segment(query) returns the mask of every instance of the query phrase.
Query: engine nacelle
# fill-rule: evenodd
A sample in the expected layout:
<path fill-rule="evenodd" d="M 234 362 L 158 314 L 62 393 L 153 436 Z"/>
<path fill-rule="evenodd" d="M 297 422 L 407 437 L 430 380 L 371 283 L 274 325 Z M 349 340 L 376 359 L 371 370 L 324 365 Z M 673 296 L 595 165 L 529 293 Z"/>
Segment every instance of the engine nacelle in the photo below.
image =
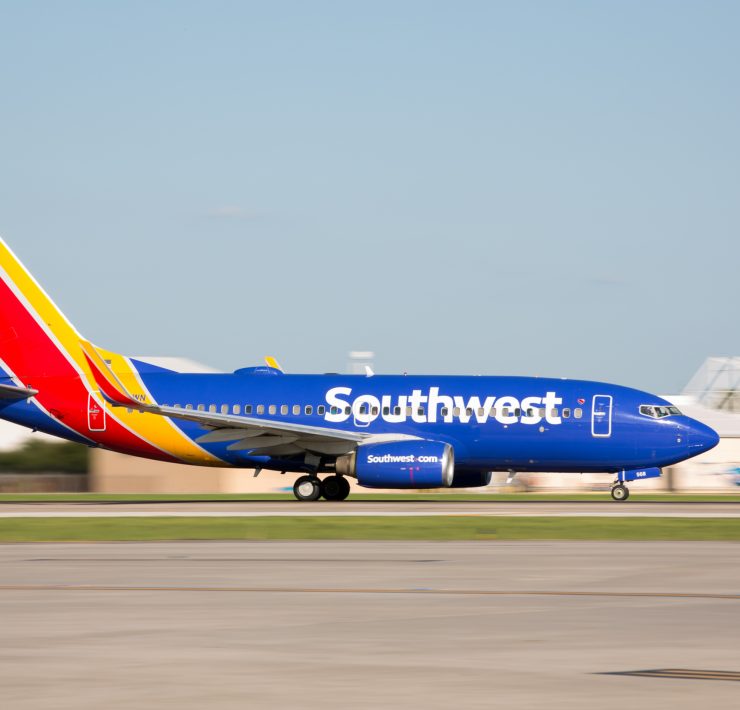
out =
<path fill-rule="evenodd" d="M 455 471 L 451 488 L 468 488 L 488 486 L 491 482 L 492 476 L 492 472 L 466 471 Z"/>
<path fill-rule="evenodd" d="M 451 445 L 441 442 L 426 440 L 406 440 L 399 441 L 359 445 L 353 453 L 339 457 L 336 462 L 336 473 L 357 478 L 359 485 L 372 488 L 414 489 L 448 487 L 454 482 L 454 453 Z"/>

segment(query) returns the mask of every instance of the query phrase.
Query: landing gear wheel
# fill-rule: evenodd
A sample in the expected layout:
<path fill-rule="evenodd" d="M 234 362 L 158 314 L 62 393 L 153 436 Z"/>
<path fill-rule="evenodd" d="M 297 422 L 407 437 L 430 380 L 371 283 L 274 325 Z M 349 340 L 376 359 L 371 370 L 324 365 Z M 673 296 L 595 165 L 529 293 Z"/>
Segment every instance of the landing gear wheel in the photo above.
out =
<path fill-rule="evenodd" d="M 350 490 L 350 484 L 348 480 L 343 477 L 339 477 L 341 484 L 341 489 L 340 496 L 339 500 L 343 501 L 349 496 Z"/>
<path fill-rule="evenodd" d="M 350 485 L 344 477 L 336 475 L 332 475 L 324 479 L 322 483 L 322 496 L 328 501 L 342 501 L 346 499 L 350 491 Z"/>
<path fill-rule="evenodd" d="M 629 489 L 622 484 L 617 484 L 612 487 L 611 494 L 612 498 L 616 501 L 626 501 L 629 497 Z"/>
<path fill-rule="evenodd" d="M 302 476 L 295 481 L 293 488 L 294 494 L 297 500 L 302 501 L 314 501 L 319 499 L 321 495 L 321 483 L 317 478 L 313 478 L 309 476 Z"/>

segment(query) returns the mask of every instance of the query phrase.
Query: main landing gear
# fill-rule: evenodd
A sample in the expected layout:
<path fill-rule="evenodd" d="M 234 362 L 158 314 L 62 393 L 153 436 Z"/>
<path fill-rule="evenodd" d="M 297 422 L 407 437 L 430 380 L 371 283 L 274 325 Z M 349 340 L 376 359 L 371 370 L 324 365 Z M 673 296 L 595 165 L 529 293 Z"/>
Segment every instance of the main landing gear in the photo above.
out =
<path fill-rule="evenodd" d="M 630 492 L 628 488 L 624 484 L 616 482 L 611 489 L 611 497 L 616 501 L 626 501 L 629 497 Z"/>
<path fill-rule="evenodd" d="M 315 501 L 322 497 L 329 501 L 342 501 L 346 499 L 350 491 L 350 484 L 344 477 L 336 475 L 329 476 L 322 481 L 317 478 L 306 475 L 298 478 L 295 482 L 293 488 L 294 494 L 297 500 L 302 501 Z"/>

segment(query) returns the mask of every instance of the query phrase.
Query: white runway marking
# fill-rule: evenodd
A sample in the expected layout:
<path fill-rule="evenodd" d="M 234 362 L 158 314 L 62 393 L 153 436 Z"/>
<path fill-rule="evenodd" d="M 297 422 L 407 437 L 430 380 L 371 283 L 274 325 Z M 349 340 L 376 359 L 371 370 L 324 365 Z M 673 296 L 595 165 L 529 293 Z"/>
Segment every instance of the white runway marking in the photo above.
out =
<path fill-rule="evenodd" d="M 675 518 L 698 519 L 740 519 L 740 513 L 714 512 L 705 510 L 700 512 L 649 512 L 637 510 L 632 511 L 566 512 L 526 512 L 493 510 L 469 512 L 453 511 L 346 511 L 271 511 L 153 511 L 149 512 L 112 510 L 107 512 L 92 511 L 0 512 L 0 519 L 47 518 L 215 518 L 316 517 L 339 518 L 388 517 L 394 518 L 419 517 L 499 517 L 574 518 Z"/>

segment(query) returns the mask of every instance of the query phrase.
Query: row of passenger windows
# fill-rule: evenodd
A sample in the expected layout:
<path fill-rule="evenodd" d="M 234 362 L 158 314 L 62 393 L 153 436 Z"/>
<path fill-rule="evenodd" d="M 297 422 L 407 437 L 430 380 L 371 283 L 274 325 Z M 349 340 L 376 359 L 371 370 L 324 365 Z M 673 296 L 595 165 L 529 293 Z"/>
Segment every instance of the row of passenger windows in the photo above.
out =
<path fill-rule="evenodd" d="M 184 409 L 203 412 L 240 415 L 242 412 L 242 406 L 238 404 L 231 405 L 225 404 L 218 405 L 214 404 L 205 405 L 203 404 L 185 404 Z M 250 405 L 244 405 L 244 415 L 248 416 L 254 413 L 258 415 L 264 415 L 266 412 L 271 415 L 277 414 L 278 409 L 277 405 Z M 322 416 L 326 413 L 326 407 L 320 404 L 315 410 L 317 415 Z M 312 415 L 315 409 L 310 404 L 304 407 L 304 415 Z M 292 405 L 292 415 L 301 415 L 301 405 Z M 279 408 L 281 415 L 287 415 L 290 409 L 289 405 L 281 405 Z M 173 404 L 173 408 L 183 408 L 180 404 Z M 163 404 L 162 407 L 168 407 L 168 404 Z M 340 411 L 333 407 L 332 410 Z"/>
<path fill-rule="evenodd" d="M 238 404 L 231 405 L 201 404 L 185 404 L 184 409 L 204 412 L 241 415 L 242 411 L 242 406 Z M 246 404 L 243 409 L 245 417 L 253 414 L 262 415 L 276 415 L 278 411 L 278 405 L 256 405 Z M 581 408 L 562 408 L 564 409 L 553 408 L 550 412 L 552 417 L 561 416 L 566 419 L 572 416 L 576 419 L 582 418 L 583 412 Z M 493 419 L 500 414 L 504 417 L 513 416 L 518 417 L 522 416 L 523 411 L 519 408 L 512 409 L 505 407 L 500 410 L 490 409 L 488 416 Z M 326 415 L 326 405 L 319 405 L 315 408 L 311 405 L 304 405 L 303 410 L 303 415 L 311 415 L 315 413 L 319 416 Z M 288 415 L 290 411 L 294 415 L 301 415 L 302 411 L 301 405 L 291 405 L 284 404 L 279 406 L 279 414 Z M 365 403 L 359 407 L 359 415 L 379 416 L 380 412 L 378 407 L 369 408 Z M 546 410 L 542 408 L 535 409 L 529 408 L 523 412 L 527 417 L 538 416 L 543 419 L 546 415 Z M 392 407 L 382 407 L 382 414 L 400 416 L 403 409 L 399 406 Z M 472 417 L 475 412 L 479 418 L 485 416 L 485 411 L 482 407 L 476 410 L 472 408 L 465 408 L 465 414 Z M 442 407 L 439 411 L 441 418 L 449 416 L 450 410 L 446 407 Z M 461 408 L 455 406 L 452 410 L 452 417 L 460 417 L 462 412 Z M 342 411 L 337 407 L 332 407 L 328 409 L 331 414 L 338 414 Z M 418 415 L 424 416 L 426 412 L 426 407 L 420 407 L 416 410 Z M 348 416 L 352 414 L 351 406 L 346 406 L 343 413 Z M 406 416 L 411 417 L 413 413 L 413 407 L 406 407 Z M 179 404 L 174 404 L 174 408 L 184 408 Z"/>

